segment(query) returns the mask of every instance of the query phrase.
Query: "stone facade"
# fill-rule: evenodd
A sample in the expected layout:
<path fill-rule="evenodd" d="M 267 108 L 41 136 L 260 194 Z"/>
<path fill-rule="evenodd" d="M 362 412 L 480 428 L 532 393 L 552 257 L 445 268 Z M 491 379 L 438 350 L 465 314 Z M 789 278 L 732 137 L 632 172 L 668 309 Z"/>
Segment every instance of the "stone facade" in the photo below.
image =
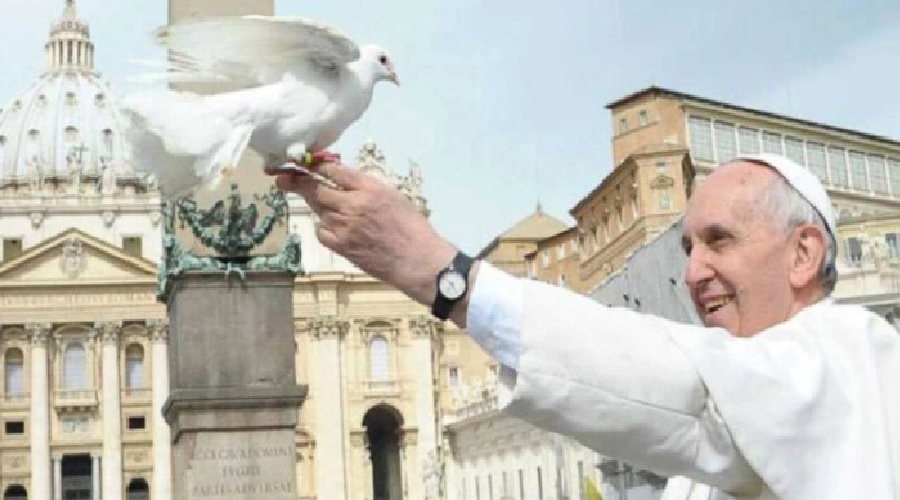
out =
<path fill-rule="evenodd" d="M 27 177 L 0 169 L 0 358 L 4 364 L 0 451 L 0 495 L 53 499 L 77 495 L 81 498 L 172 499 L 172 430 L 161 414 L 169 393 L 169 330 L 165 306 L 155 298 L 163 225 L 160 197 L 151 178 L 126 175 L 127 150 L 111 164 L 120 166 L 100 188 L 91 176 L 59 177 L 36 191 Z M 376 488 L 402 492 L 408 498 L 437 498 L 441 493 L 434 480 L 443 466 L 441 419 L 452 403 L 452 389 L 460 382 L 482 377 L 492 369 L 485 355 L 464 333 L 429 319 L 428 311 L 391 287 L 364 274 L 341 257 L 321 246 L 315 238 L 315 217 L 301 199 L 290 195 L 286 231 L 300 236 L 305 275 L 297 277 L 291 291 L 297 384 L 309 386 L 308 398 L 297 413 L 296 476 L 300 498 L 371 499 Z M 374 141 L 367 141 L 347 162 L 404 192 L 427 215 L 421 167 L 412 163 L 402 174 L 392 167 Z M 84 172 L 100 168 L 102 159 L 85 155 Z M 57 131 L 52 124 L 39 132 L 65 141 L 65 129 Z M 177 6 L 189 14 L 205 7 L 196 1 Z M 104 94 L 104 105 L 115 106 L 115 95 Z M 208 3 L 239 8 L 239 1 Z M 21 163 L 7 154 L 3 161 L 15 166 Z M 73 16 L 74 3 L 68 3 L 65 16 Z M 94 93 L 76 97 L 93 103 Z"/>

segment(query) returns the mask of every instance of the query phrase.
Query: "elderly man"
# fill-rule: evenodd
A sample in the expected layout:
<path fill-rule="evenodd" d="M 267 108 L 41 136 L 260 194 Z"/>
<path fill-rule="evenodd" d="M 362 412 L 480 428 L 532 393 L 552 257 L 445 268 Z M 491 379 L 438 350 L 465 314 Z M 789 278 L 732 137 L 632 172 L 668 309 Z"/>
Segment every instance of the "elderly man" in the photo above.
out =
<path fill-rule="evenodd" d="M 763 155 L 732 160 L 712 173 L 692 195 L 683 223 L 683 245 L 689 259 L 686 282 L 705 327 L 686 325 L 620 308 L 610 308 L 557 287 L 509 276 L 485 262 L 473 261 L 440 236 L 398 192 L 358 172 L 338 165 L 327 165 L 321 172 L 335 181 L 337 190 L 306 177 L 280 177 L 279 186 L 301 194 L 321 219 L 317 235 L 323 244 L 430 308 L 437 318 L 450 318 L 501 363 L 500 390 L 503 410 L 540 427 L 574 437 L 598 452 L 668 476 L 676 476 L 667 489 L 666 497 L 691 500 L 728 498 L 802 500 L 900 499 L 900 336 L 886 321 L 862 308 L 834 304 L 829 297 L 835 281 L 835 224 L 827 194 L 812 173 L 781 156 Z"/>

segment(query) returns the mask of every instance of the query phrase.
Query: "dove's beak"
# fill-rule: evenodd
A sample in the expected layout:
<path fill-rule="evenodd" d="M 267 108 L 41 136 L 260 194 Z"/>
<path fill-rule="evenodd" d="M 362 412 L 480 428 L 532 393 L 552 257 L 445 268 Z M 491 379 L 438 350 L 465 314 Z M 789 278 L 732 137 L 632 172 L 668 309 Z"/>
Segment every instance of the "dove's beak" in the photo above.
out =
<path fill-rule="evenodd" d="M 391 70 L 388 80 L 394 83 L 395 85 L 400 86 L 399 78 L 396 72 Z"/>

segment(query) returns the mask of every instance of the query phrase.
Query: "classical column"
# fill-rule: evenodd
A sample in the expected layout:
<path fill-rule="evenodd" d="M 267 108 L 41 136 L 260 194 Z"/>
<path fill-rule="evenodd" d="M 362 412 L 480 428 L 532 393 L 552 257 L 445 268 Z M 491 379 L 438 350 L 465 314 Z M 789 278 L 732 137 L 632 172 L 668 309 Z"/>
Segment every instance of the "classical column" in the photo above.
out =
<path fill-rule="evenodd" d="M 333 316 L 320 316 L 313 324 L 313 333 L 317 341 L 317 379 L 315 392 L 317 455 L 316 485 L 318 498 L 333 500 L 347 500 L 344 462 L 345 448 L 341 359 L 340 350 L 340 340 L 348 325 L 345 321 L 339 320 Z"/>
<path fill-rule="evenodd" d="M 92 461 L 91 478 L 92 476 L 92 500 L 101 500 L 102 496 L 101 495 L 100 468 L 100 456 L 96 454 L 92 453 L 91 457 Z"/>
<path fill-rule="evenodd" d="M 119 378 L 119 337 L 121 324 L 108 322 L 95 325 L 102 338 L 102 392 L 103 396 L 102 411 L 103 424 L 102 468 L 102 498 L 107 499 L 119 498 L 122 494 L 122 447 L 121 396 Z"/>
<path fill-rule="evenodd" d="M 439 458 L 437 454 L 437 431 L 434 390 L 433 351 L 432 341 L 437 329 L 437 322 L 426 316 L 411 318 L 409 324 L 413 339 L 413 358 L 415 365 L 415 371 L 418 375 L 415 382 L 416 408 L 418 434 L 417 439 L 418 462 L 420 469 L 418 478 L 412 473 L 412 492 L 419 486 L 422 492 L 420 497 L 426 500 L 440 498 Z"/>
<path fill-rule="evenodd" d="M 152 354 L 152 402 L 153 482 L 151 490 L 153 500 L 169 500 L 172 496 L 172 462 L 170 428 L 163 415 L 163 407 L 169 395 L 168 360 L 168 320 L 153 320 L 147 323 L 151 333 Z"/>
<path fill-rule="evenodd" d="M 29 491 L 29 498 L 51 498 L 50 455 L 49 389 L 48 370 L 48 338 L 50 331 L 50 324 L 28 324 L 27 329 L 31 342 L 31 382 L 30 411 L 31 422 L 30 436 L 31 482 Z"/>
<path fill-rule="evenodd" d="M 53 496 L 54 500 L 62 500 L 61 475 L 61 463 L 62 457 L 53 457 L 52 460 L 53 482 L 52 486 L 53 492 Z"/>

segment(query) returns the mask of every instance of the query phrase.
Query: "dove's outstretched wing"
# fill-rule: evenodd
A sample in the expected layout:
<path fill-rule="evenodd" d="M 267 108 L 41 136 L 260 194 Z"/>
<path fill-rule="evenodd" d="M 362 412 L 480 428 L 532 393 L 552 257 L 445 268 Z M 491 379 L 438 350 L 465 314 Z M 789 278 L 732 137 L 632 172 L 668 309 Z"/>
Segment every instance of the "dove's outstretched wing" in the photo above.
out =
<path fill-rule="evenodd" d="M 341 66 L 359 58 L 359 48 L 355 42 L 335 28 L 310 19 L 295 17 L 241 16 L 197 20 L 162 27 L 155 32 L 155 42 L 169 50 L 169 60 L 166 65 L 165 79 L 171 82 L 213 83 L 219 91 L 235 90 L 277 82 L 288 72 L 302 80 L 312 77 L 316 80 L 326 77 L 337 77 Z"/>

